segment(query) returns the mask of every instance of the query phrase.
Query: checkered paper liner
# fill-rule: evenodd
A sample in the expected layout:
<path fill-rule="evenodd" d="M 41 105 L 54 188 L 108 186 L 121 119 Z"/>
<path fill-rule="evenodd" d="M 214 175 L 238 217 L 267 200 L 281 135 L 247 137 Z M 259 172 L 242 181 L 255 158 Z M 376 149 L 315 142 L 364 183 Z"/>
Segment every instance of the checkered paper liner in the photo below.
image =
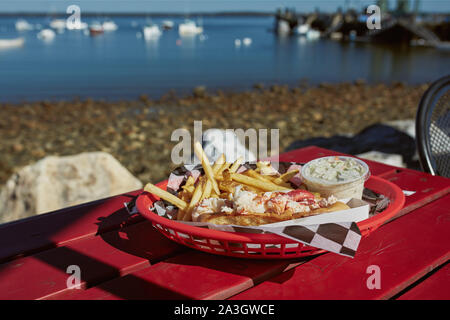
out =
<path fill-rule="evenodd" d="M 354 257 L 361 239 L 361 233 L 355 221 L 344 221 L 327 223 L 304 225 L 300 225 L 299 221 L 306 218 L 292 220 L 256 226 L 219 225 L 201 222 L 196 222 L 176 221 L 194 226 L 229 232 L 250 233 L 269 233 L 278 235 L 306 245 L 322 249 L 342 255 L 350 257 Z M 184 165 L 177 168 L 171 172 L 168 181 L 167 191 L 175 195 L 179 192 L 190 175 L 196 179 L 204 173 L 202 166 L 198 165 Z M 159 200 L 154 203 L 151 209 L 154 213 L 171 220 L 175 219 L 178 208 L 164 200 Z M 281 174 L 294 169 L 301 169 L 301 164 L 290 162 L 279 162 L 276 167 L 278 172 Z M 255 163 L 246 163 L 241 165 L 237 172 L 244 172 L 245 170 L 257 168 Z M 301 177 L 299 173 L 289 181 L 295 188 L 301 185 Z M 134 201 L 124 204 L 130 214 L 137 213 Z"/>

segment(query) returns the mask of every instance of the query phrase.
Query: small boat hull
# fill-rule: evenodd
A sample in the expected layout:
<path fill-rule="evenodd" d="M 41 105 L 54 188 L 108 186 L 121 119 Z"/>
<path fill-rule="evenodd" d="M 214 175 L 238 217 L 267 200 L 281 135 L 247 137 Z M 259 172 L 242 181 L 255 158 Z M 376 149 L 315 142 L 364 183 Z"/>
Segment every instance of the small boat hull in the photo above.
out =
<path fill-rule="evenodd" d="M 21 37 L 22 38 L 10 39 L 0 39 L 0 49 L 8 48 L 12 48 L 21 47 L 24 45 L 25 41 L 25 39 Z"/>

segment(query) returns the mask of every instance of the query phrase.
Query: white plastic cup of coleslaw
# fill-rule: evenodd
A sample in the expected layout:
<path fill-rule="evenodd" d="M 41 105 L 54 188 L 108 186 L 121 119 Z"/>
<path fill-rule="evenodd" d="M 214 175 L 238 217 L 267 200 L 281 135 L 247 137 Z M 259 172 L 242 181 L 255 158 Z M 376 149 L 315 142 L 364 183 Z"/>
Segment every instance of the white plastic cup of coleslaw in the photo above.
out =
<path fill-rule="evenodd" d="M 330 156 L 315 159 L 305 164 L 302 168 L 301 173 L 303 182 L 309 191 L 320 193 L 322 197 L 328 197 L 332 195 L 339 199 L 343 199 L 352 198 L 361 199 L 363 193 L 365 181 L 370 177 L 370 171 L 368 165 L 364 162 L 354 157 L 340 156 Z"/>

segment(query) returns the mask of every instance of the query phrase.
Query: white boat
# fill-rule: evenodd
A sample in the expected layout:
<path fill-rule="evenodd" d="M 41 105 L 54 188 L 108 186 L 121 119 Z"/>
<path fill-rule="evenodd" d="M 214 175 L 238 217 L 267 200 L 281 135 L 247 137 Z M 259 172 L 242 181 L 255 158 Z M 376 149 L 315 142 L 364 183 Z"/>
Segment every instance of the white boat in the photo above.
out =
<path fill-rule="evenodd" d="M 289 24 L 285 21 L 284 20 L 280 20 L 279 22 L 278 20 L 277 31 L 278 35 L 284 36 L 290 34 L 290 28 Z"/>
<path fill-rule="evenodd" d="M 62 19 L 55 19 L 50 22 L 50 26 L 52 29 L 59 30 L 64 30 L 66 27 L 66 20 Z"/>
<path fill-rule="evenodd" d="M 90 25 L 89 30 L 91 36 L 94 36 L 99 34 L 103 34 L 104 33 L 104 29 L 103 26 L 99 23 L 94 23 Z"/>
<path fill-rule="evenodd" d="M 180 36 L 190 36 L 199 34 L 203 32 L 203 28 L 199 26 L 198 27 L 194 21 L 192 21 L 188 20 L 183 23 L 179 24 L 179 32 Z"/>
<path fill-rule="evenodd" d="M 247 37 L 245 38 L 243 38 L 242 42 L 244 46 L 250 46 L 252 43 L 252 39 Z"/>
<path fill-rule="evenodd" d="M 82 22 L 80 21 L 79 23 L 75 23 L 72 25 L 67 25 L 68 29 L 73 30 L 85 30 L 89 28 L 89 26 L 86 22 Z"/>
<path fill-rule="evenodd" d="M 33 25 L 32 25 L 25 20 L 24 19 L 20 19 L 15 22 L 15 27 L 17 31 L 24 31 L 33 30 Z"/>
<path fill-rule="evenodd" d="M 0 49 L 11 48 L 20 47 L 24 45 L 25 39 L 22 37 L 18 38 L 12 39 L 0 39 Z"/>
<path fill-rule="evenodd" d="M 295 34 L 302 36 L 306 36 L 306 35 L 310 30 L 310 26 L 307 24 L 302 24 L 295 28 Z"/>
<path fill-rule="evenodd" d="M 310 29 L 306 34 L 306 38 L 309 40 L 314 40 L 319 39 L 321 35 L 320 31 L 312 29 Z"/>
<path fill-rule="evenodd" d="M 310 40 L 314 40 L 320 38 L 321 33 L 317 30 L 311 28 L 310 25 L 306 24 L 301 24 L 303 25 L 299 25 L 295 30 L 295 34 L 301 36 L 306 37 L 306 39 Z"/>
<path fill-rule="evenodd" d="M 116 25 L 113 21 L 106 21 L 104 22 L 103 22 L 102 26 L 104 31 L 114 31 L 118 29 L 117 23 Z"/>
<path fill-rule="evenodd" d="M 157 25 L 150 25 L 152 26 L 147 26 L 143 28 L 143 34 L 145 39 L 147 40 L 158 39 L 161 35 L 162 33 L 160 29 Z"/>
<path fill-rule="evenodd" d="M 174 22 L 170 20 L 165 20 L 163 21 L 162 22 L 162 27 L 164 30 L 168 30 L 173 28 L 174 26 Z"/>
<path fill-rule="evenodd" d="M 38 39 L 47 41 L 52 40 L 55 36 L 55 32 L 51 29 L 44 29 L 37 33 L 37 37 Z"/>

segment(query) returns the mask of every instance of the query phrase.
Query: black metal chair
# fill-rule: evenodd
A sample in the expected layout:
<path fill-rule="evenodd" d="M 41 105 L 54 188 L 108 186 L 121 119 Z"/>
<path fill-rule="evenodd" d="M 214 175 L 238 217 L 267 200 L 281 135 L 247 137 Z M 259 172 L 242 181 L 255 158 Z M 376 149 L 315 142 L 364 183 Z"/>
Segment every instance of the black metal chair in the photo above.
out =
<path fill-rule="evenodd" d="M 416 143 L 421 166 L 424 171 L 432 174 L 450 178 L 450 75 L 434 81 L 422 97 L 418 109 L 416 119 Z"/>

